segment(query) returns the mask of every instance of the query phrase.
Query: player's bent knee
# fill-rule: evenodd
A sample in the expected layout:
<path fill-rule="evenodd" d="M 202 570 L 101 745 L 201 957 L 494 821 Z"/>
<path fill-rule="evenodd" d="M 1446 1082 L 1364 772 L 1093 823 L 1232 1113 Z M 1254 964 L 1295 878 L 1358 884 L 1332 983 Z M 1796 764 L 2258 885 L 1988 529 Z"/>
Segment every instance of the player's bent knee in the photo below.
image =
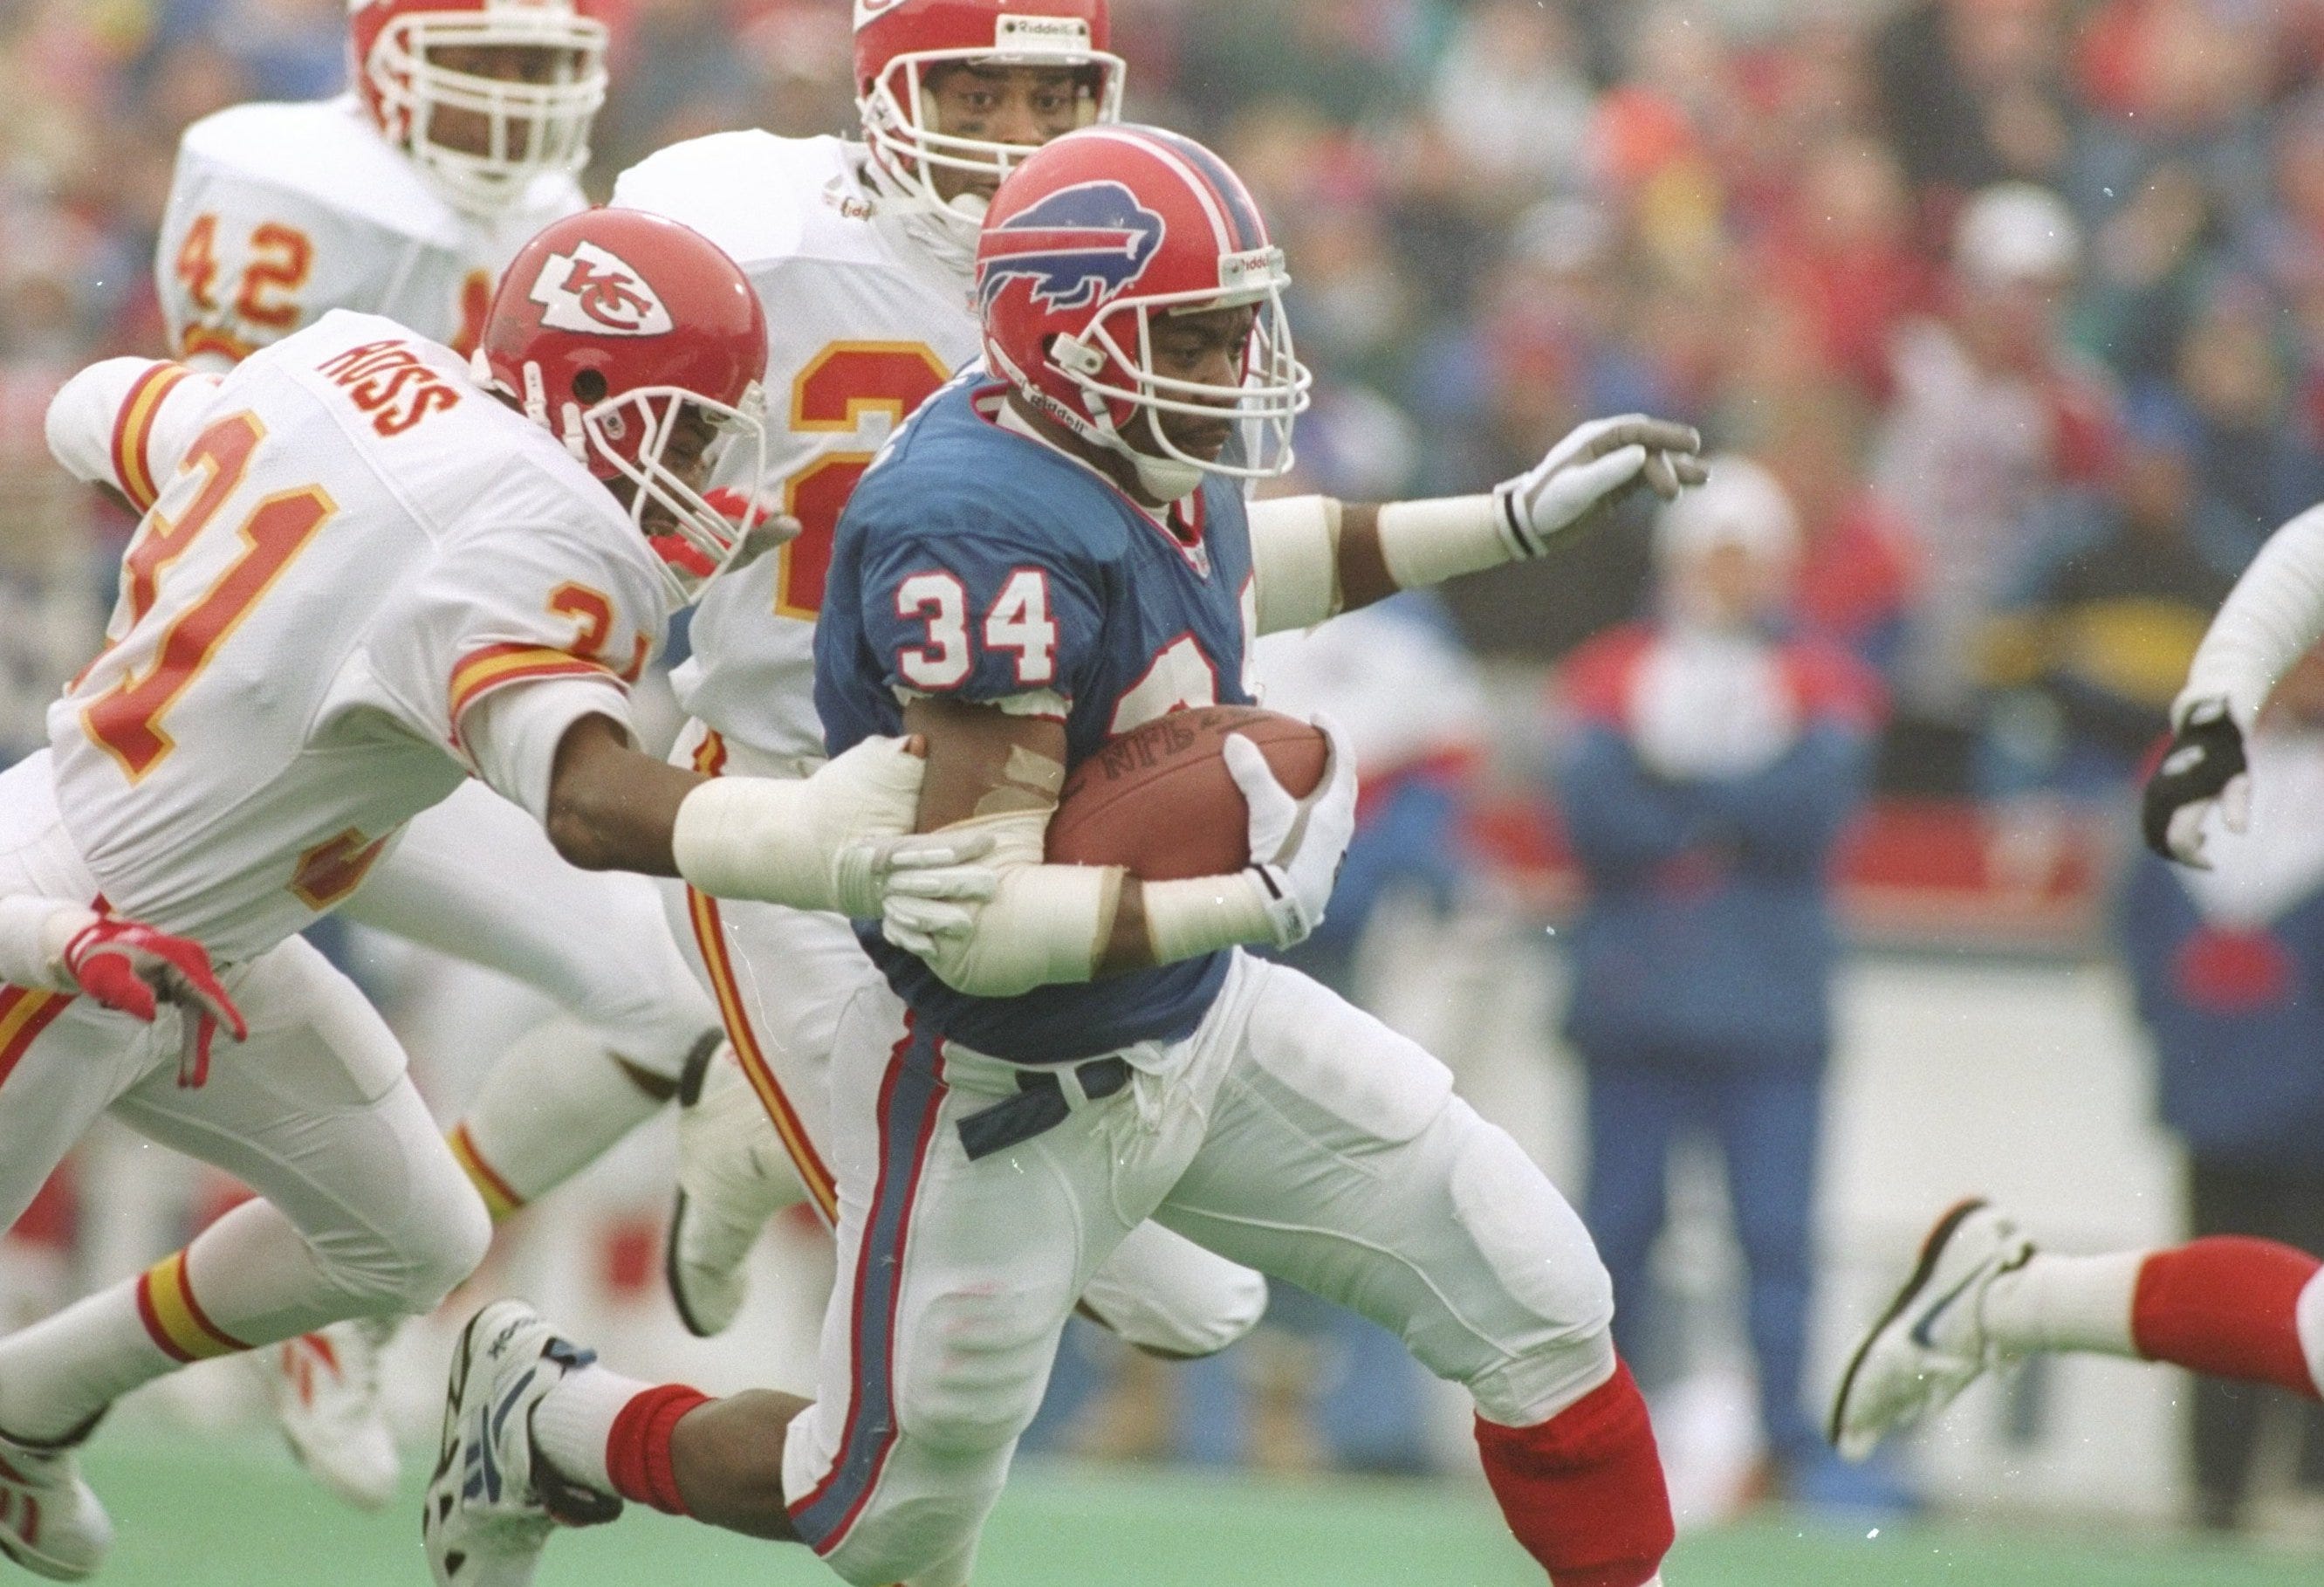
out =
<path fill-rule="evenodd" d="M 481 1264 L 493 1239 L 493 1222 L 478 1194 L 464 1180 L 431 1194 L 419 1194 L 400 1225 L 358 1249 L 321 1253 L 361 1315 L 423 1315 L 432 1310 Z"/>
<path fill-rule="evenodd" d="M 1176 1356 L 1194 1360 L 1220 1352 L 1247 1335 L 1264 1316 L 1269 1300 L 1267 1280 L 1259 1272 L 1232 1264 L 1224 1264 L 1215 1281 L 1189 1296 L 1185 1306 L 1165 1313 L 1152 1340 L 1133 1339 L 1131 1342 Z"/>
<path fill-rule="evenodd" d="M 1038 1411 L 1062 1320 L 1054 1298 L 1043 1291 L 1013 1288 L 943 1296 L 927 1306 L 903 1380 L 900 1421 L 903 1433 L 923 1450 L 938 1458 L 972 1457 L 1007 1447 L 1028 1427 Z"/>

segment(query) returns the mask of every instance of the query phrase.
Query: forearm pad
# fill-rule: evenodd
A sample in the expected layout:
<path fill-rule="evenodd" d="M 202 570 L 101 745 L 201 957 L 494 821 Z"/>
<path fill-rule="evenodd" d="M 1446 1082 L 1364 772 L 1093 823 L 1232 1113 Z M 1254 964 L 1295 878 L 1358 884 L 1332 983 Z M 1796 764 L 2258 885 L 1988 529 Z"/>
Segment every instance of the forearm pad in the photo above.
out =
<path fill-rule="evenodd" d="M 1255 869 L 1237 873 L 1140 884 L 1149 944 L 1156 964 L 1170 964 L 1239 945 L 1277 942 L 1278 935 L 1269 908 L 1272 894 Z"/>
<path fill-rule="evenodd" d="M 948 986 L 974 997 L 1013 997 L 1044 985 L 1084 983 L 1093 980 L 1112 933 L 1125 873 L 1120 868 L 1044 864 L 1016 865 L 1002 872 L 997 894 L 979 909 L 975 927 L 964 938 L 947 942 L 931 967 Z"/>
<path fill-rule="evenodd" d="M 1530 554 L 1516 531 L 1502 499 L 1491 494 L 1387 503 L 1379 509 L 1378 531 L 1383 562 L 1399 589 L 1421 588 L 1521 559 Z"/>
<path fill-rule="evenodd" d="M 877 918 L 881 907 L 870 867 L 861 878 L 843 881 L 816 806 L 817 790 L 810 781 L 724 776 L 698 785 L 680 804 L 672 829 L 672 848 L 679 875 L 692 887 L 713 897 L 771 902 L 807 910 L 839 912 L 855 918 Z"/>
<path fill-rule="evenodd" d="M 1255 502 L 1249 509 L 1257 630 L 1261 634 L 1310 628 L 1339 614 L 1342 605 L 1338 564 L 1342 504 L 1331 497 L 1314 495 Z"/>
<path fill-rule="evenodd" d="M 64 962 L 66 951 L 72 939 L 98 918 L 88 908 L 45 898 L 19 895 L 0 898 L 0 982 L 33 991 L 78 992 L 78 986 Z"/>

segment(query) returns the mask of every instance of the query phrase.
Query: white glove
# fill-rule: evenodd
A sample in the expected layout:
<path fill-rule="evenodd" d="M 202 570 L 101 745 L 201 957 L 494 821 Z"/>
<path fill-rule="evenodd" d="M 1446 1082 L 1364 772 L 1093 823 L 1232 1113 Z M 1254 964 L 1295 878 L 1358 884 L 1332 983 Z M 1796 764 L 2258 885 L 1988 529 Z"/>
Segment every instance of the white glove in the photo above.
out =
<path fill-rule="evenodd" d="M 1701 436 L 1691 427 L 1637 414 L 1587 421 L 1564 437 L 1533 470 L 1497 486 L 1492 494 L 1520 559 L 1542 556 L 1551 540 L 1644 484 L 1664 501 L 1674 500 L 1683 489 L 1702 484 L 1709 475 L 1700 457 Z"/>
<path fill-rule="evenodd" d="M 1330 752 L 1323 780 L 1305 799 L 1296 798 L 1277 780 L 1259 747 L 1239 734 L 1229 737 L 1222 747 L 1225 764 L 1248 803 L 1250 866 L 1268 896 L 1267 912 L 1277 947 L 1285 949 L 1306 938 L 1321 924 L 1340 869 L 1355 832 L 1358 782 L 1353 756 L 1342 732 L 1329 718 L 1319 716 L 1314 721 L 1329 741 Z"/>
<path fill-rule="evenodd" d="M 990 841 L 975 834 L 915 835 L 925 760 L 907 749 L 904 739 L 871 738 L 853 747 L 801 781 L 736 777 L 714 779 L 696 789 L 680 806 L 672 838 L 679 874 L 694 887 L 715 897 L 757 900 L 866 918 L 877 918 L 890 877 L 901 871 L 967 870 L 958 885 L 966 891 L 983 873 L 964 863 L 982 855 Z"/>
<path fill-rule="evenodd" d="M 2148 846 L 2162 856 L 2197 869 L 2210 868 L 2205 853 L 2205 822 L 2215 808 L 2229 832 L 2242 835 L 2249 827 L 2252 785 L 2242 724 L 2225 697 L 2208 697 L 2192 702 L 2180 712 L 2168 751 L 2143 790 L 2142 826 Z"/>

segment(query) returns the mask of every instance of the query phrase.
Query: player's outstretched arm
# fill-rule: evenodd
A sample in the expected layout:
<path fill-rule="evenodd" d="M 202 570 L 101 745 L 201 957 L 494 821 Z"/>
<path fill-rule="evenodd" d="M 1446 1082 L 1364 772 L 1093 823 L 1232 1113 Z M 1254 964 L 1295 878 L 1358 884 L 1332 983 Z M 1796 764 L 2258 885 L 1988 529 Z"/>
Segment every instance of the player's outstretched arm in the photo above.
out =
<path fill-rule="evenodd" d="M 1259 503 L 1250 510 L 1259 632 L 1305 628 L 1394 594 L 1545 554 L 1553 542 L 1580 531 L 1643 488 L 1667 501 L 1708 477 L 1700 457 L 1701 437 L 1690 427 L 1636 414 L 1586 422 L 1561 440 L 1535 467 L 1480 495 L 1379 504 L 1351 504 L 1318 495 Z"/>
<path fill-rule="evenodd" d="M 706 778 L 645 755 L 632 746 L 626 729 L 608 716 L 592 715 L 574 722 L 558 743 L 542 824 L 560 854 L 576 866 L 681 878 L 706 893 L 876 918 L 889 877 L 901 870 L 941 870 L 943 889 L 957 898 L 990 891 L 991 880 L 982 870 L 964 865 L 979 852 L 973 837 L 913 838 L 924 764 L 918 744 L 893 739 L 869 739 L 807 779 Z"/>
<path fill-rule="evenodd" d="M 1279 786 L 1257 747 L 1240 738 L 1228 742 L 1228 766 L 1249 802 L 1250 865 L 1236 873 L 1165 882 L 1142 882 L 1119 868 L 1047 864 L 1043 859 L 1047 829 L 1065 780 L 1065 733 L 1057 718 L 954 700 L 920 699 L 908 707 L 904 724 L 929 746 L 918 826 L 927 834 L 979 834 L 991 844 L 986 863 L 996 883 L 990 897 L 963 897 L 940 871 L 893 876 L 882 926 L 890 940 L 923 958 L 949 986 L 975 995 L 1009 997 L 1041 985 L 1086 982 L 1254 942 L 1289 946 L 1319 925 L 1354 825 L 1355 780 L 1352 758 L 1334 734 L 1329 766 L 1317 789 L 1301 800 Z"/>
<path fill-rule="evenodd" d="M 2172 709 L 2172 737 L 2168 752 L 2144 789 L 2143 824 L 2147 843 L 2160 854 L 2191 865 L 2203 866 L 2205 818 L 2216 806 L 2232 831 L 2243 830 L 2251 793 L 2243 741 L 2282 677 L 2324 637 L 2324 505 L 2298 515 L 2276 531 L 2236 583 L 2199 646 L 2188 680 Z"/>

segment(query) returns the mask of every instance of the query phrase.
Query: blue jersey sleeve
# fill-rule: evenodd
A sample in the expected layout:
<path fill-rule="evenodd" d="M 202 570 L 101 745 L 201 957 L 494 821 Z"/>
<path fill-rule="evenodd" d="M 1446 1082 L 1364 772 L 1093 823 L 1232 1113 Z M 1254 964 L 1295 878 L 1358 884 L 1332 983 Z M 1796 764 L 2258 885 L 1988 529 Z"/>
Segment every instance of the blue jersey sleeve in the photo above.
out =
<path fill-rule="evenodd" d="M 862 634 L 890 690 L 982 703 L 1045 690 L 1070 704 L 1100 658 L 1102 572 L 1065 545 L 1044 544 L 1044 537 L 1018 525 L 994 526 L 955 512 L 953 521 L 886 532 L 873 525 L 864 546 L 861 592 Z"/>

